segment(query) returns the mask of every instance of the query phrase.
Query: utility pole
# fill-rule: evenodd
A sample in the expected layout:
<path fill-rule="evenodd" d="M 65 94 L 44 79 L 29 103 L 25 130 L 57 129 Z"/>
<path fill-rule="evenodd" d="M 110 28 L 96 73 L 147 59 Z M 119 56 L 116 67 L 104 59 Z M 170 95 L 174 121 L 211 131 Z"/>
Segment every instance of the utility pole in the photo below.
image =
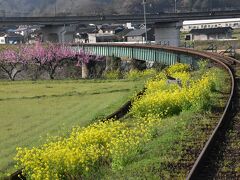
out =
<path fill-rule="evenodd" d="M 146 15 L 146 0 L 143 0 L 143 1 L 142 5 L 143 3 L 144 16 L 145 31 L 145 43 L 147 43 L 147 28 Z"/>
<path fill-rule="evenodd" d="M 174 13 L 177 13 L 177 0 L 175 0 L 174 9 Z"/>
<path fill-rule="evenodd" d="M 54 7 L 55 8 L 54 13 L 55 11 L 55 18 L 56 16 L 56 10 L 57 12 L 56 7 L 56 1 Z"/>
<path fill-rule="evenodd" d="M 192 8 L 193 4 L 192 0 L 189 2 L 191 2 L 190 5 L 189 10 L 190 8 L 191 13 L 192 12 Z"/>
<path fill-rule="evenodd" d="M 212 0 L 210 0 L 210 6 L 209 4 L 210 8 L 211 13 L 213 10 L 213 4 Z"/>
<path fill-rule="evenodd" d="M 69 0 L 71 1 L 70 14 L 72 13 L 73 5 L 73 0 Z"/>

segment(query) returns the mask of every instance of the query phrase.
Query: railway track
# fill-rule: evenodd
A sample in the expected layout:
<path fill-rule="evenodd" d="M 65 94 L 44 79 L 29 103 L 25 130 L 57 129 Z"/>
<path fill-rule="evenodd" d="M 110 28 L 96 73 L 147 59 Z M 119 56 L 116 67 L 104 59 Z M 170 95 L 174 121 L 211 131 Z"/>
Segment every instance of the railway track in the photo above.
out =
<path fill-rule="evenodd" d="M 198 147 L 193 151 L 186 149 L 190 153 L 196 153 L 189 158 L 183 158 L 180 163 L 175 166 L 175 170 L 181 172 L 181 168 L 188 169 L 189 172 L 186 179 L 189 180 L 200 180 L 215 179 L 236 180 L 240 180 L 240 111 L 240 86 L 240 82 L 239 77 L 235 77 L 236 71 L 240 71 L 240 62 L 233 58 L 225 56 L 215 53 L 203 52 L 190 49 L 187 50 L 183 48 L 167 47 L 163 47 L 163 49 L 180 53 L 192 55 L 212 60 L 216 66 L 221 66 L 229 73 L 231 84 L 231 91 L 225 108 L 221 117 L 213 131 L 210 127 L 206 132 L 206 133 L 209 138 L 200 152 L 198 152 L 199 148 L 202 142 L 195 142 L 194 145 Z M 198 155 L 194 163 L 191 162 L 196 154 Z M 153 46 L 151 47 L 158 48 L 158 46 Z M 207 134 L 211 131 L 210 135 Z"/>
<path fill-rule="evenodd" d="M 190 172 L 187 177 L 187 180 L 218 179 L 224 179 L 229 180 L 233 179 L 236 180 L 240 179 L 240 139 L 239 141 L 240 133 L 240 128 L 239 97 L 240 88 L 238 84 L 240 82 L 238 78 L 239 77 L 235 77 L 235 72 L 240 68 L 240 63 L 236 60 L 232 58 L 219 55 L 220 54 L 208 53 L 204 53 L 210 57 L 210 59 L 214 59 L 221 62 L 225 64 L 225 69 L 228 69 L 229 75 L 231 76 L 232 86 L 230 97 L 221 119 L 208 140 L 194 164 Z"/>
<path fill-rule="evenodd" d="M 221 66 L 227 71 L 231 79 L 231 91 L 226 106 L 222 115 L 214 130 L 210 130 L 212 132 L 193 165 L 191 165 L 191 160 L 183 158 L 180 162 L 180 166 L 184 166 L 182 168 L 189 169 L 189 172 L 186 179 L 189 180 L 204 180 L 213 179 L 236 180 L 240 180 L 240 77 L 236 77 L 236 71 L 240 71 L 240 62 L 233 58 L 221 55 L 216 53 L 202 52 L 189 49 L 166 47 L 165 49 L 167 50 L 195 55 L 208 59 L 212 60 L 216 65 Z M 198 141 L 194 143 L 197 147 L 193 153 L 196 153 L 201 145 L 200 146 Z M 206 132 L 208 135 L 209 130 Z M 176 167 L 179 169 L 182 167 Z M 190 149 L 190 153 L 192 153 Z"/>
<path fill-rule="evenodd" d="M 133 47 L 151 48 L 156 49 L 161 48 L 161 49 L 178 53 L 187 54 L 204 58 L 212 60 L 214 63 L 223 68 L 227 71 L 230 77 L 230 81 L 232 86 L 231 90 L 226 106 L 220 119 L 215 128 L 209 134 L 209 138 L 202 150 L 199 150 L 202 152 L 197 152 L 198 157 L 196 161 L 191 161 L 186 163 L 180 164 L 184 166 L 181 168 L 186 168 L 189 173 L 186 180 L 209 179 L 240 179 L 240 164 L 236 164 L 240 162 L 240 144 L 239 140 L 240 134 L 240 114 L 239 109 L 240 109 L 238 91 L 240 93 L 240 86 L 238 87 L 238 83 L 240 84 L 240 80 L 235 77 L 235 73 L 238 67 L 240 71 L 240 63 L 236 60 L 232 58 L 213 53 L 196 51 L 196 50 L 180 48 L 168 47 L 164 47 L 156 45 L 121 45 L 128 47 Z M 21 170 L 11 176 L 10 179 L 18 179 L 18 175 L 21 174 Z"/>
<path fill-rule="evenodd" d="M 240 86 L 240 82 L 239 78 L 235 76 L 237 70 L 240 71 L 240 62 L 233 58 L 221 55 L 216 53 L 202 52 L 190 49 L 187 50 L 182 48 L 166 47 L 162 47 L 163 49 L 180 53 L 192 55 L 212 60 L 216 66 L 221 66 L 229 73 L 231 84 L 231 89 L 226 106 L 221 117 L 213 131 L 210 127 L 206 133 L 209 138 L 202 149 L 194 163 L 191 162 L 194 155 L 189 159 L 182 159 L 178 165 L 176 165 L 176 171 L 181 172 L 181 168 L 189 169 L 189 173 L 186 180 L 198 180 L 217 179 L 236 180 L 240 180 L 240 111 Z M 196 142 L 194 143 L 197 147 L 194 152 L 189 151 L 189 153 L 198 153 L 198 148 L 201 147 L 201 142 Z M 158 46 L 151 46 L 154 48 L 158 48 Z M 208 135 L 209 131 L 211 133 Z M 190 149 L 186 149 L 187 151 Z"/>
<path fill-rule="evenodd" d="M 235 59 L 215 53 L 203 52 L 190 49 L 171 47 L 166 47 L 155 45 L 122 45 L 122 46 L 135 48 L 134 47 L 158 49 L 158 48 L 180 54 L 184 54 L 188 55 L 197 56 L 203 59 L 208 59 L 214 62 L 215 66 L 220 66 L 225 69 L 228 73 L 230 78 L 231 87 L 229 95 L 230 96 L 226 95 L 227 102 L 222 114 L 215 127 L 208 129 L 206 133 L 209 138 L 201 150 L 198 152 L 201 147 L 204 142 L 196 142 L 194 143 L 197 147 L 195 152 L 191 152 L 191 150 L 187 153 L 196 153 L 189 159 L 182 159 L 178 164 L 172 165 L 173 169 L 177 172 L 173 172 L 173 174 L 178 174 L 183 168 L 189 172 L 187 176 L 187 180 L 195 180 L 202 179 L 200 180 L 213 179 L 233 179 L 240 180 L 240 158 L 239 160 L 240 144 L 239 140 L 240 134 L 239 135 L 240 127 L 240 113 L 238 113 L 239 105 L 238 87 L 237 85 L 239 80 L 235 77 L 236 70 L 240 67 L 240 62 Z M 173 175 L 172 179 L 176 179 L 177 175 Z M 196 159 L 196 161 L 192 163 L 193 159 Z M 228 164 L 227 168 L 226 169 L 225 164 Z M 186 149 L 187 152 L 190 149 Z M 192 158 L 195 156 L 198 158 Z"/>
<path fill-rule="evenodd" d="M 192 153 L 195 153 L 189 158 L 182 157 L 184 158 L 179 163 L 170 165 L 174 170 L 172 179 L 178 179 L 178 172 L 184 171 L 184 172 L 188 171 L 189 173 L 187 177 L 188 180 L 203 179 L 240 179 L 240 169 L 238 169 L 240 165 L 236 164 L 239 163 L 239 150 L 240 144 L 238 140 L 240 128 L 239 122 L 238 105 L 239 98 L 238 97 L 237 81 L 235 77 L 235 72 L 238 67 L 240 67 L 240 63 L 236 60 L 230 57 L 225 56 L 215 53 L 203 52 L 190 49 L 171 47 L 162 46 L 156 45 L 130 45 L 122 44 L 120 45 L 109 45 L 112 46 L 117 46 L 133 48 L 154 49 L 161 49 L 167 51 L 173 52 L 178 54 L 182 54 L 196 56 L 203 59 L 208 59 L 212 61 L 214 65 L 219 66 L 223 68 L 228 72 L 230 79 L 231 86 L 230 93 L 225 96 L 227 102 L 220 119 L 217 119 L 216 124 L 212 123 L 210 128 L 206 128 L 206 137 L 210 137 L 205 142 L 201 141 L 192 143 L 197 147 L 194 151 L 187 151 L 190 149 L 186 145 L 186 156 Z M 226 170 L 223 163 L 229 163 L 231 167 Z M 223 156 L 223 152 L 225 152 L 225 156 Z M 194 162 L 195 158 L 197 160 Z"/>

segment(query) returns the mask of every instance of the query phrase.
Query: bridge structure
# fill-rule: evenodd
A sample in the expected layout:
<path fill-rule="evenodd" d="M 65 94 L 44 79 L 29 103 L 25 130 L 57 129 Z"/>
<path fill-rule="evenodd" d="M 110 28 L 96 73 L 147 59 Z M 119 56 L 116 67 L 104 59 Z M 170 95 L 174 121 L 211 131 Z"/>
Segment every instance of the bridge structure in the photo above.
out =
<path fill-rule="evenodd" d="M 88 53 L 101 56 L 112 57 L 116 57 L 126 59 L 134 59 L 148 62 L 149 63 L 157 62 L 166 65 L 172 65 L 178 63 L 182 63 L 189 64 L 193 67 L 197 67 L 198 60 L 202 60 L 201 53 L 200 51 L 199 53 L 199 57 L 196 53 L 191 55 L 190 50 L 183 48 L 170 47 L 158 45 L 147 45 L 131 44 L 133 45 L 125 44 L 101 44 L 97 43 L 95 44 L 87 44 L 73 45 L 72 48 L 75 51 L 79 51 L 83 50 Z"/>
<path fill-rule="evenodd" d="M 45 42 L 46 41 L 69 42 L 73 41 L 73 33 L 75 32 L 77 24 L 93 24 L 118 23 L 125 23 L 130 22 L 139 24 L 143 23 L 143 14 L 129 14 L 127 15 L 106 15 L 84 16 L 65 16 L 43 17 L 0 17 L 0 25 L 39 25 L 43 26 L 42 29 Z M 166 44 L 172 46 L 178 46 L 180 41 L 180 29 L 182 26 L 182 22 L 186 20 L 194 20 L 213 19 L 240 18 L 240 10 L 235 10 L 233 11 L 225 11 L 203 12 L 176 13 L 166 13 L 146 14 L 147 24 L 152 26 L 155 30 L 155 42 L 158 44 Z"/>

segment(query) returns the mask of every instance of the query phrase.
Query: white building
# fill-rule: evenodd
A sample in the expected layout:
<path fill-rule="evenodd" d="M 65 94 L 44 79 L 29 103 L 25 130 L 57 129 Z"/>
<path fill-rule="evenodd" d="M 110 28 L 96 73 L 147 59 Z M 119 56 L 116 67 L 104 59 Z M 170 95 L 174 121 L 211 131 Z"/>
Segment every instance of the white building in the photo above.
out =
<path fill-rule="evenodd" d="M 88 37 L 89 43 L 106 42 L 113 42 L 116 38 L 114 34 L 108 33 L 94 33 L 92 34 L 88 34 Z"/>
<path fill-rule="evenodd" d="M 192 38 L 189 40 L 221 40 L 232 39 L 232 33 L 233 29 L 230 27 L 217 27 L 219 28 L 215 28 L 199 29 L 192 29 L 190 32 L 190 34 Z"/>
<path fill-rule="evenodd" d="M 183 24 L 183 26 L 181 30 L 182 31 L 188 32 L 192 30 L 193 29 L 207 29 L 211 28 L 226 27 L 230 27 L 234 29 L 239 28 L 240 28 L 240 18 L 235 18 L 231 19 L 224 19 L 206 20 L 188 21 L 184 21 Z"/>
<path fill-rule="evenodd" d="M 133 30 L 126 34 L 125 37 L 127 38 L 127 42 L 130 42 L 141 43 L 145 42 L 145 29 L 137 29 Z M 148 36 L 146 37 L 148 38 L 147 41 L 154 41 L 155 39 L 153 30 L 149 28 L 150 29 L 147 29 Z"/>
<path fill-rule="evenodd" d="M 5 33 L 1 33 L 3 34 L 0 34 L 0 44 L 6 44 L 6 40 L 5 37 L 6 39 L 6 34 Z"/>

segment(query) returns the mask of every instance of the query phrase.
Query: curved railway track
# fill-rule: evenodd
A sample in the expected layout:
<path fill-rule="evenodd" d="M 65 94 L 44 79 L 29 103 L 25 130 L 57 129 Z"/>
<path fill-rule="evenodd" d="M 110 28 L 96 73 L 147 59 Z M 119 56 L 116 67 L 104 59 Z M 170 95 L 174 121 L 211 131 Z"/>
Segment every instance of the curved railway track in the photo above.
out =
<path fill-rule="evenodd" d="M 236 166 L 239 161 L 240 155 L 239 131 L 240 129 L 239 121 L 237 123 L 236 119 L 239 120 L 238 118 L 239 103 L 237 79 L 235 76 L 235 72 L 237 68 L 240 64 L 240 62 L 232 58 L 224 56 L 214 53 L 205 53 L 216 60 L 220 61 L 225 64 L 225 69 L 228 69 L 229 74 L 231 77 L 231 84 L 232 84 L 230 97 L 227 103 L 226 107 L 222 116 L 214 130 L 208 140 L 194 164 L 187 177 L 187 180 L 198 180 L 205 179 L 203 180 L 212 179 L 236 179 L 236 180 L 240 179 L 240 170 L 236 171 L 236 169 L 230 168 L 229 172 L 224 172 L 225 165 L 224 162 L 227 159 L 232 166 Z M 231 136 L 228 135 L 231 130 L 235 130 L 235 134 Z M 233 143 L 236 145 L 235 148 L 230 148 L 231 144 L 229 143 Z"/>
<path fill-rule="evenodd" d="M 236 59 L 218 54 L 217 53 L 201 52 L 189 49 L 189 50 L 178 48 L 167 47 L 164 49 L 170 50 L 181 53 L 186 53 L 199 56 L 213 61 L 227 70 L 231 80 L 231 90 L 226 106 L 222 115 L 220 119 L 200 153 L 193 165 L 186 179 L 189 180 L 202 180 L 215 179 L 236 180 L 240 180 L 240 120 L 239 105 L 240 99 L 238 95 L 240 88 L 238 85 L 239 77 L 235 77 L 236 70 L 240 67 L 240 62 Z"/>
<path fill-rule="evenodd" d="M 236 59 L 218 54 L 217 53 L 203 52 L 190 49 L 171 47 L 166 47 L 155 45 L 122 45 L 124 46 L 131 47 L 152 48 L 156 49 L 160 48 L 167 51 L 171 51 L 175 53 L 192 55 L 200 57 L 204 59 L 208 59 L 212 61 L 217 65 L 222 67 L 228 72 L 230 79 L 231 84 L 231 88 L 230 92 L 225 108 L 221 117 L 208 139 L 196 160 L 189 171 L 189 173 L 187 176 L 187 180 L 192 180 L 221 179 L 236 179 L 236 180 L 240 179 L 240 168 L 237 173 L 236 169 L 223 175 L 221 173 L 221 165 L 219 165 L 219 161 L 225 161 L 221 153 L 225 147 L 228 151 L 226 154 L 231 151 L 230 157 L 236 157 L 239 161 L 235 160 L 231 160 L 235 163 L 240 163 L 239 155 L 240 157 L 240 144 L 239 140 L 240 122 L 238 121 L 234 125 L 234 117 L 236 117 L 238 108 L 238 102 L 239 100 L 237 94 L 238 89 L 237 85 L 237 81 L 235 75 L 236 68 L 240 66 L 240 62 Z M 229 131 L 231 131 L 231 126 L 235 126 L 235 135 L 233 135 L 227 139 L 226 137 Z M 227 149 L 229 141 L 231 143 L 235 143 L 235 149 Z M 229 155 L 225 158 L 229 159 Z M 189 167 L 185 163 L 184 166 Z"/>
<path fill-rule="evenodd" d="M 189 180 L 201 180 L 216 179 L 235 180 L 239 180 L 240 178 L 240 123 L 239 102 L 240 101 L 238 96 L 239 86 L 237 85 L 238 81 L 238 77 L 235 77 L 235 72 L 240 66 L 240 62 L 236 59 L 218 54 L 217 53 L 201 52 L 189 49 L 186 53 L 197 55 L 201 57 L 209 59 L 221 65 L 228 73 L 231 79 L 231 90 L 228 101 L 225 108 L 223 113 L 217 125 L 210 136 L 193 165 L 186 179 Z M 184 49 L 180 48 L 165 48 L 171 50 L 175 50 L 178 52 L 184 53 Z M 226 164 L 230 166 L 226 169 Z"/>
<path fill-rule="evenodd" d="M 216 151 L 221 151 L 220 147 L 216 149 L 216 144 L 219 144 L 221 142 L 226 142 L 222 135 L 227 133 L 227 131 L 231 125 L 233 118 L 233 114 L 236 113 L 236 101 L 238 101 L 237 92 L 237 82 L 235 77 L 235 73 L 236 67 L 240 66 L 240 63 L 236 60 L 232 58 L 213 53 L 197 51 L 195 50 L 182 48 L 168 47 L 161 46 L 157 45 L 112 45 L 115 46 L 122 46 L 135 48 L 139 47 L 144 48 L 148 48 L 157 49 L 161 48 L 162 50 L 171 51 L 175 53 L 190 55 L 200 57 L 204 59 L 208 59 L 212 61 L 219 66 L 225 69 L 228 73 L 230 78 L 231 84 L 231 89 L 226 106 L 220 119 L 217 125 L 211 134 L 205 145 L 194 164 L 192 163 L 188 169 L 189 173 L 186 180 L 205 179 L 213 179 L 217 177 L 216 173 L 217 171 L 211 169 L 216 169 L 215 164 L 216 159 L 211 159 L 212 154 L 218 152 Z M 19 179 L 18 176 L 22 173 L 19 171 L 11 175 L 9 179 Z M 240 175 L 235 177 L 240 179 Z M 209 163 L 212 166 L 209 169 Z M 237 145 L 240 146 L 240 143 Z M 240 124 L 238 127 L 240 128 Z M 235 153 L 237 152 L 232 152 Z"/>

